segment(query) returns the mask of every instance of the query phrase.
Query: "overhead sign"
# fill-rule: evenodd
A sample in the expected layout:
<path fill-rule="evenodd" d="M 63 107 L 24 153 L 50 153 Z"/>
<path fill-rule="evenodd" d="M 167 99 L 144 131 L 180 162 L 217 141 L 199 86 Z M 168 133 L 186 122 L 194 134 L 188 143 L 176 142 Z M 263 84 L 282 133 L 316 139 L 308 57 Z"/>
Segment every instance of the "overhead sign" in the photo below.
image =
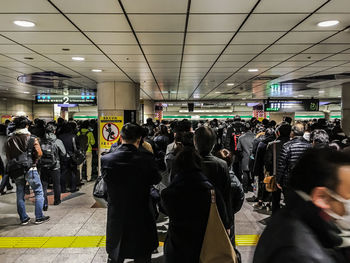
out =
<path fill-rule="evenodd" d="M 36 103 L 39 104 L 96 104 L 97 100 L 95 95 L 36 95 Z"/>
<path fill-rule="evenodd" d="M 104 116 L 100 117 L 100 148 L 103 149 L 110 149 L 110 148 L 113 144 L 117 142 L 120 136 L 120 132 L 123 126 L 124 121 L 123 120 L 123 116 Z"/>
<path fill-rule="evenodd" d="M 286 100 L 270 99 L 264 101 L 264 110 L 268 112 L 289 112 L 308 111 L 319 111 L 319 100 L 317 99 L 294 100 Z"/>

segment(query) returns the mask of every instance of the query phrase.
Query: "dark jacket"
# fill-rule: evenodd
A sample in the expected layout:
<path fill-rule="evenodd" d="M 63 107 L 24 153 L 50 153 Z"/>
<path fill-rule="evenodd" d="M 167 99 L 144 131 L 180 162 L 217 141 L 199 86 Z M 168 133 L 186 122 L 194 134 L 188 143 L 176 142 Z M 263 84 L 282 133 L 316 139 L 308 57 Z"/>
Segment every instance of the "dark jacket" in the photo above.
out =
<path fill-rule="evenodd" d="M 249 131 L 239 137 L 238 142 L 237 150 L 241 152 L 242 152 L 242 170 L 245 171 L 249 171 L 249 165 L 250 157 L 252 153 L 253 146 L 253 142 L 255 138 L 255 135 L 251 132 L 253 131 Z"/>
<path fill-rule="evenodd" d="M 101 157 L 101 165 L 107 186 L 108 196 L 107 236 L 106 241 L 106 248 L 109 255 L 115 258 L 119 256 L 126 258 L 131 258 L 142 257 L 151 254 L 152 251 L 158 247 L 158 241 L 156 224 L 152 209 L 150 195 L 150 187 L 160 182 L 161 178 L 156 168 L 156 165 L 151 154 L 141 152 L 133 145 L 122 144 L 115 152 L 105 155 Z"/>
<path fill-rule="evenodd" d="M 274 167 L 273 160 L 273 153 L 274 145 L 277 145 L 275 146 L 276 148 L 276 173 L 277 171 L 277 165 L 280 155 L 283 146 L 286 142 L 290 141 L 290 137 L 280 137 L 274 141 L 269 143 L 266 150 L 265 161 L 265 169 L 271 174 L 269 175 L 273 175 L 273 165 Z"/>
<path fill-rule="evenodd" d="M 64 133 L 60 135 L 59 134 L 58 139 L 60 139 L 63 143 L 65 148 L 68 155 L 69 155 L 73 153 L 74 153 L 73 138 L 74 136 L 77 148 L 79 147 L 77 141 L 77 136 L 75 134 L 71 133 Z M 68 157 L 70 156 L 66 156 Z"/>
<path fill-rule="evenodd" d="M 340 231 L 333 223 L 329 221 L 330 217 L 310 201 L 306 201 L 294 192 L 291 192 L 287 199 L 287 206 L 277 213 L 268 224 L 262 235 L 256 248 L 253 263 L 317 263 L 343 263 L 350 262 L 350 254 L 349 248 L 336 248 L 342 244 L 342 239 L 339 235 Z"/>
<path fill-rule="evenodd" d="M 265 176 L 264 171 L 264 166 L 266 150 L 267 146 L 270 142 L 274 140 L 275 137 L 273 136 L 266 136 L 268 137 L 263 136 L 265 137 L 258 145 L 255 156 L 253 172 L 253 175 L 259 177 L 259 180 L 263 180 L 264 176 Z"/>
<path fill-rule="evenodd" d="M 233 223 L 232 201 L 231 192 L 231 180 L 228 169 L 227 164 L 225 161 L 216 157 L 211 154 L 202 157 L 202 167 L 204 175 L 208 178 L 210 183 L 219 191 L 222 196 L 225 203 L 228 215 L 227 219 L 231 227 Z"/>
<path fill-rule="evenodd" d="M 231 180 L 231 199 L 232 209 L 232 213 L 235 214 L 240 211 L 244 202 L 244 198 L 245 196 L 242 184 L 232 170 L 229 173 Z"/>
<path fill-rule="evenodd" d="M 277 174 L 277 183 L 284 187 L 288 187 L 288 183 L 290 175 L 290 173 L 294 167 L 296 163 L 307 149 L 311 147 L 311 144 L 306 141 L 303 137 L 297 137 L 292 138 L 293 139 L 283 145 L 278 161 Z"/>
<path fill-rule="evenodd" d="M 169 226 L 164 248 L 165 263 L 199 263 L 199 258 L 208 219 L 211 199 L 210 195 L 210 191 L 213 187 L 205 176 L 199 171 L 195 171 L 185 174 L 178 173 L 168 188 L 164 189 L 161 194 L 163 208 L 170 219 Z M 216 190 L 217 204 L 221 218 L 227 218 L 224 204 L 219 192 Z M 228 230 L 229 227 L 228 222 L 222 221 Z"/>
<path fill-rule="evenodd" d="M 16 130 L 8 139 L 5 148 L 6 148 L 6 152 L 7 160 L 9 161 L 17 157 L 21 154 L 27 150 L 28 143 L 31 136 L 31 134 L 25 129 L 21 129 L 23 130 Z M 32 150 L 33 164 L 35 166 L 38 161 L 42 155 L 41 147 L 37 138 L 35 138 L 34 141 L 34 146 Z"/>
<path fill-rule="evenodd" d="M 40 140 L 40 145 L 49 141 L 50 141 L 54 143 L 56 147 L 55 158 L 56 156 L 56 163 L 49 169 L 52 170 L 56 170 L 60 169 L 60 160 L 65 158 L 67 153 L 63 143 L 60 139 L 57 139 L 56 135 L 53 133 L 46 133 L 44 136 L 44 138 Z"/>

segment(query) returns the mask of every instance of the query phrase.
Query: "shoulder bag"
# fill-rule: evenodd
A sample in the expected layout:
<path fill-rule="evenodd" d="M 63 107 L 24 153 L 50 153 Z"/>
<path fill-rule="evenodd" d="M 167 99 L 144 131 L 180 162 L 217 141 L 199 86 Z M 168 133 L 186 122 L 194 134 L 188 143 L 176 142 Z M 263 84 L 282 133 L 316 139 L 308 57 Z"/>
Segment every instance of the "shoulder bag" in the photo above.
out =
<path fill-rule="evenodd" d="M 210 209 L 207 226 L 204 238 L 200 255 L 200 263 L 238 263 L 237 255 L 236 254 L 226 230 L 221 220 L 217 207 L 216 202 L 215 191 L 211 189 L 211 202 Z"/>
<path fill-rule="evenodd" d="M 266 172 L 264 180 L 265 187 L 267 192 L 274 192 L 278 190 L 277 184 L 276 181 L 277 165 L 276 146 L 276 142 L 274 142 L 273 145 L 273 175 L 270 175 Z"/>

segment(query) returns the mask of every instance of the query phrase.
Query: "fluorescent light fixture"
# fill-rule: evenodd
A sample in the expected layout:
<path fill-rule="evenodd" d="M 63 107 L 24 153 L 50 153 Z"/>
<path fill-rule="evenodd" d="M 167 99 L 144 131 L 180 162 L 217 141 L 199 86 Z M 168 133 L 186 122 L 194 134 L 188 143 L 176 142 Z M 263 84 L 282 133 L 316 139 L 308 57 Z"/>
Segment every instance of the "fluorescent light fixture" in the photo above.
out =
<path fill-rule="evenodd" d="M 170 91 L 171 94 L 176 94 L 178 92 L 176 91 Z"/>
<path fill-rule="evenodd" d="M 248 72 L 258 72 L 260 70 L 256 69 L 248 69 Z"/>
<path fill-rule="evenodd" d="M 24 94 L 29 94 L 31 92 L 27 91 L 23 91 Z"/>
<path fill-rule="evenodd" d="M 93 69 L 90 71 L 98 73 L 103 71 L 100 69 Z"/>
<path fill-rule="evenodd" d="M 214 92 L 217 94 L 221 94 L 223 92 L 218 91 Z"/>
<path fill-rule="evenodd" d="M 72 60 L 77 61 L 83 61 L 86 59 L 83 57 L 72 57 Z"/>
<path fill-rule="evenodd" d="M 298 97 L 304 97 L 304 95 L 300 94 L 302 95 L 298 95 Z"/>
<path fill-rule="evenodd" d="M 322 90 L 317 91 L 322 94 L 322 93 L 326 93 L 324 92 L 326 91 Z"/>
<path fill-rule="evenodd" d="M 340 23 L 339 22 L 338 20 L 330 20 L 328 21 L 323 21 L 318 23 L 317 25 L 320 27 L 329 27 L 334 26 Z"/>
<path fill-rule="evenodd" d="M 26 27 L 34 27 L 35 25 L 35 23 L 29 21 L 21 20 L 17 20 L 12 23 L 16 24 L 17 26 Z"/>
<path fill-rule="evenodd" d="M 228 83 L 225 85 L 230 86 L 234 86 L 234 83 Z"/>

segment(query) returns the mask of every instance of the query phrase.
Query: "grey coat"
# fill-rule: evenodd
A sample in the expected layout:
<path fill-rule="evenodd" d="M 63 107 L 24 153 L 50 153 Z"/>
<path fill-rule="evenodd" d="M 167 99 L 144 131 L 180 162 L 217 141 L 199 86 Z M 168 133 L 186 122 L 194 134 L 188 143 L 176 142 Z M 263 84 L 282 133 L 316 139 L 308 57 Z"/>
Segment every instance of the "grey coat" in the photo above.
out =
<path fill-rule="evenodd" d="M 249 171 L 249 161 L 250 157 L 253 147 L 253 142 L 255 138 L 255 136 L 252 131 L 249 131 L 239 137 L 238 143 L 237 150 L 242 153 L 242 170 L 245 171 Z"/>

